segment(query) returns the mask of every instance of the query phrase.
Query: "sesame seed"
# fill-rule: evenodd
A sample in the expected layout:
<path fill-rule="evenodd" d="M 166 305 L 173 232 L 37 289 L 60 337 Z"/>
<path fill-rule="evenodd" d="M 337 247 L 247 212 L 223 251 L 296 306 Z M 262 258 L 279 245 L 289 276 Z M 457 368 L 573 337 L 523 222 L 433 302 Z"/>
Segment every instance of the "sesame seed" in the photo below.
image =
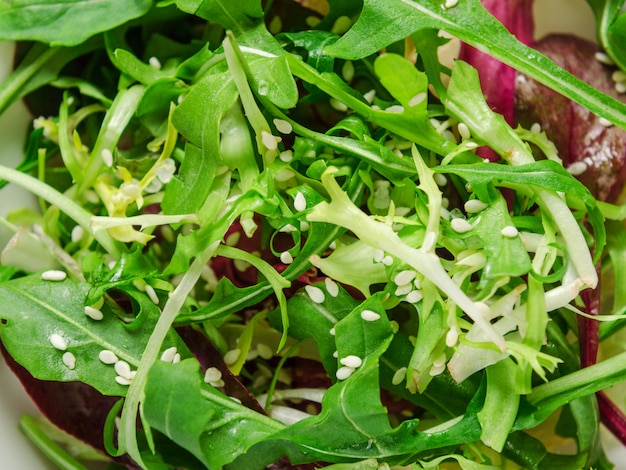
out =
<path fill-rule="evenodd" d="M 438 367 L 445 364 L 447 359 L 445 353 L 441 353 L 433 362 L 433 365 Z"/>
<path fill-rule="evenodd" d="M 226 352 L 223 359 L 226 365 L 232 365 L 236 363 L 239 358 L 241 351 L 239 348 L 235 348 Z"/>
<path fill-rule="evenodd" d="M 279 229 L 279 231 L 285 233 L 294 232 L 298 230 L 296 227 L 291 224 L 287 224 Z"/>
<path fill-rule="evenodd" d="M 329 330 L 329 334 L 332 336 L 335 336 L 336 334 L 336 332 L 335 327 L 333 327 Z"/>
<path fill-rule="evenodd" d="M 125 386 L 129 386 L 131 383 L 132 379 L 130 379 L 126 377 L 120 376 L 116 376 L 115 379 L 118 384 Z"/>
<path fill-rule="evenodd" d="M 293 151 L 291 150 L 285 150 L 279 154 L 279 158 L 282 162 L 287 163 L 291 162 L 293 159 Z"/>
<path fill-rule="evenodd" d="M 394 374 L 392 380 L 392 384 L 395 385 L 399 385 L 404 380 L 406 376 L 407 369 L 406 367 L 402 367 L 397 370 Z"/>
<path fill-rule="evenodd" d="M 377 313 L 371 310 L 363 310 L 361 313 L 361 318 L 366 321 L 375 321 L 380 319 L 381 318 L 380 314 Z"/>
<path fill-rule="evenodd" d="M 413 270 L 403 270 L 397 274 L 394 278 L 394 283 L 399 286 L 403 286 L 404 285 L 409 284 L 417 277 L 417 272 Z"/>
<path fill-rule="evenodd" d="M 175 364 L 179 363 L 181 361 L 181 357 L 180 353 L 177 352 L 174 356 L 172 363 Z"/>
<path fill-rule="evenodd" d="M 266 96 L 268 94 L 269 90 L 269 84 L 268 82 L 264 80 L 260 80 L 258 84 L 258 86 L 257 90 L 258 94 L 262 96 Z"/>
<path fill-rule="evenodd" d="M 600 51 L 599 51 L 594 54 L 596 60 L 600 62 L 605 65 L 615 65 L 614 61 L 613 61 L 609 55 L 604 52 Z"/>
<path fill-rule="evenodd" d="M 117 363 L 119 360 L 115 353 L 109 350 L 102 350 L 99 354 L 99 358 L 101 362 L 108 365 Z"/>
<path fill-rule="evenodd" d="M 63 362 L 65 366 L 71 370 L 75 369 L 76 365 L 76 357 L 70 352 L 65 352 L 62 356 L 62 362 Z"/>
<path fill-rule="evenodd" d="M 171 347 L 162 352 L 161 358 L 160 356 L 161 361 L 168 362 L 172 362 L 177 351 L 177 348 L 174 346 Z"/>
<path fill-rule="evenodd" d="M 416 303 L 420 301 L 423 297 L 423 295 L 422 291 L 415 289 L 408 293 L 406 297 L 406 301 L 410 303 Z"/>
<path fill-rule="evenodd" d="M 459 335 L 458 336 L 458 332 L 454 327 L 447 332 L 446 337 L 446 346 L 452 348 L 450 347 L 454 347 L 457 344 Z"/>
<path fill-rule="evenodd" d="M 329 101 L 330 104 L 333 109 L 340 112 L 344 112 L 348 110 L 348 109 L 347 105 L 346 105 L 340 101 L 332 97 Z"/>
<path fill-rule="evenodd" d="M 209 367 L 205 372 L 204 378 L 204 382 L 209 383 L 217 381 L 221 379 L 222 378 L 222 374 L 220 370 L 215 367 Z"/>
<path fill-rule="evenodd" d="M 509 238 L 514 238 L 518 236 L 519 232 L 515 226 L 509 225 L 502 228 L 501 233 L 504 237 Z"/>
<path fill-rule="evenodd" d="M 293 128 L 291 124 L 287 121 L 281 119 L 275 118 L 273 122 L 277 130 L 282 134 L 291 134 L 293 130 Z"/>
<path fill-rule="evenodd" d="M 300 230 L 301 232 L 305 232 L 309 230 L 310 226 L 309 222 L 303 221 L 300 223 Z"/>
<path fill-rule="evenodd" d="M 621 70 L 617 70 L 612 73 L 611 77 L 613 81 L 618 82 L 622 82 L 626 81 L 626 72 L 625 72 Z"/>
<path fill-rule="evenodd" d="M 466 220 L 462 218 L 453 218 L 450 223 L 451 227 L 455 232 L 460 233 L 465 233 L 471 231 L 473 228 L 471 224 Z"/>
<path fill-rule="evenodd" d="M 154 288 L 149 284 L 146 284 L 145 289 L 146 293 L 150 299 L 155 305 L 159 305 L 159 299 L 156 293 Z"/>
<path fill-rule="evenodd" d="M 567 171 L 571 174 L 575 176 L 581 175 L 582 174 L 587 170 L 588 166 L 586 162 L 584 161 L 576 161 L 567 167 Z"/>
<path fill-rule="evenodd" d="M 398 286 L 395 291 L 395 295 L 398 296 L 402 296 L 407 294 L 410 293 L 413 288 L 413 287 L 410 283 L 406 283 L 408 284 Z"/>
<path fill-rule="evenodd" d="M 117 374 L 122 377 L 126 378 L 130 380 L 132 379 L 132 376 L 130 366 L 127 362 L 122 360 L 118 360 L 114 365 L 114 369 Z"/>
<path fill-rule="evenodd" d="M 626 93 L 626 82 L 616 82 L 615 85 L 615 89 L 618 93 L 623 94 L 621 93 Z"/>
<path fill-rule="evenodd" d="M 425 92 L 421 92 L 411 98 L 408 103 L 409 106 L 412 107 L 418 106 L 420 104 L 427 98 L 427 94 Z"/>
<path fill-rule="evenodd" d="M 343 66 L 342 69 L 342 75 L 343 79 L 347 82 L 351 82 L 354 77 L 355 73 L 355 70 L 354 65 L 352 61 L 346 61 Z"/>
<path fill-rule="evenodd" d="M 293 256 L 287 251 L 280 253 L 280 261 L 284 264 L 291 264 L 294 260 Z"/>
<path fill-rule="evenodd" d="M 459 0 L 446 0 L 445 4 L 444 5 L 446 9 L 449 9 L 455 7 L 458 3 Z"/>
<path fill-rule="evenodd" d="M 373 102 L 376 94 L 376 90 L 373 89 L 363 94 L 363 96 L 366 101 L 370 104 Z"/>
<path fill-rule="evenodd" d="M 323 303 L 325 299 L 325 295 L 322 289 L 319 288 L 315 286 L 310 285 L 306 285 L 308 286 L 305 286 L 305 290 L 309 297 L 314 303 L 319 304 Z"/>
<path fill-rule="evenodd" d="M 434 366 L 430 369 L 429 374 L 431 376 L 436 376 L 442 374 L 445 369 L 445 363 L 444 365 L 438 366 L 432 365 Z"/>
<path fill-rule="evenodd" d="M 448 182 L 448 180 L 446 176 L 440 173 L 437 173 L 434 175 L 434 179 L 437 185 L 441 187 L 446 186 Z"/>
<path fill-rule="evenodd" d="M 393 105 L 386 108 L 385 111 L 391 113 L 397 113 L 399 114 L 404 112 L 404 107 L 400 105 Z"/>
<path fill-rule="evenodd" d="M 297 193 L 294 198 L 294 208 L 299 212 L 305 210 L 307 206 L 307 203 L 304 194 L 301 192 L 297 192 Z"/>
<path fill-rule="evenodd" d="M 338 358 L 338 352 L 336 349 L 333 353 L 333 357 L 336 358 Z"/>
<path fill-rule="evenodd" d="M 468 127 L 465 123 L 461 122 L 462 123 L 458 123 L 457 127 L 459 134 L 463 140 L 470 139 L 471 135 L 470 131 Z"/>
<path fill-rule="evenodd" d="M 466 201 L 464 205 L 464 208 L 467 213 L 476 213 L 480 212 L 488 207 L 488 204 L 484 203 L 484 202 L 478 199 L 473 199 Z"/>
<path fill-rule="evenodd" d="M 65 351 L 67 348 L 67 343 L 65 339 L 60 335 L 56 333 L 50 335 L 49 340 L 52 346 L 56 349 L 61 351 Z"/>
<path fill-rule="evenodd" d="M 84 228 L 79 225 L 77 225 L 72 229 L 71 234 L 71 241 L 75 243 L 76 243 L 80 242 L 84 235 Z"/>
<path fill-rule="evenodd" d="M 90 306 L 86 306 L 85 305 L 84 310 L 85 315 L 94 320 L 98 321 L 103 319 L 104 317 L 103 313 L 98 309 Z"/>
<path fill-rule="evenodd" d="M 327 291 L 332 297 L 336 297 L 339 293 L 339 287 L 337 283 L 330 278 L 326 277 L 324 283 L 325 281 L 325 286 Z"/>
<path fill-rule="evenodd" d="M 264 130 L 261 134 L 261 139 L 264 146 L 269 150 L 276 150 L 278 147 L 278 143 L 281 139 Z"/>
<path fill-rule="evenodd" d="M 341 380 L 345 380 L 346 379 L 353 373 L 355 369 L 351 367 L 346 366 L 342 366 L 337 370 L 336 375 L 337 379 Z"/>
<path fill-rule="evenodd" d="M 598 123 L 603 126 L 606 127 L 612 127 L 613 125 L 613 123 L 607 119 L 602 117 L 599 117 L 598 119 Z"/>
<path fill-rule="evenodd" d="M 387 255 L 388 256 L 384 256 L 384 257 L 381 261 L 382 264 L 386 266 L 391 266 L 393 263 L 393 259 L 391 256 Z"/>
<path fill-rule="evenodd" d="M 162 67 L 161 63 L 158 58 L 153 56 L 149 58 L 149 64 L 154 68 L 158 70 Z"/>
<path fill-rule="evenodd" d="M 478 146 L 479 145 L 475 142 L 467 142 L 464 144 L 465 148 L 470 149 L 477 148 Z"/>
<path fill-rule="evenodd" d="M 542 129 L 540 123 L 536 122 L 532 124 L 530 128 L 530 131 L 536 134 L 537 134 L 541 133 Z"/>
<path fill-rule="evenodd" d="M 107 148 L 106 148 L 101 151 L 100 156 L 103 162 L 107 167 L 111 168 L 113 164 L 113 155 L 111 150 Z"/>
<path fill-rule="evenodd" d="M 227 236 L 225 240 L 225 244 L 228 246 L 236 246 L 240 240 L 241 236 L 241 232 L 234 232 Z"/>
<path fill-rule="evenodd" d="M 431 251 L 434 249 L 437 237 L 436 233 L 432 231 L 429 231 L 424 238 L 422 245 L 422 250 L 427 251 Z"/>
<path fill-rule="evenodd" d="M 343 365 L 355 369 L 361 366 L 362 364 L 362 359 L 359 357 L 355 355 L 348 355 L 348 356 L 341 358 L 339 362 Z"/>
<path fill-rule="evenodd" d="M 373 261 L 381 263 L 385 255 L 383 250 L 379 249 L 375 249 L 373 253 Z"/>
<path fill-rule="evenodd" d="M 66 272 L 59 270 L 49 270 L 42 272 L 41 277 L 42 280 L 49 281 L 61 281 L 66 280 L 67 276 Z"/>
<path fill-rule="evenodd" d="M 264 343 L 258 343 L 256 347 L 260 357 L 266 360 L 270 359 L 274 356 L 274 352 L 271 347 Z"/>

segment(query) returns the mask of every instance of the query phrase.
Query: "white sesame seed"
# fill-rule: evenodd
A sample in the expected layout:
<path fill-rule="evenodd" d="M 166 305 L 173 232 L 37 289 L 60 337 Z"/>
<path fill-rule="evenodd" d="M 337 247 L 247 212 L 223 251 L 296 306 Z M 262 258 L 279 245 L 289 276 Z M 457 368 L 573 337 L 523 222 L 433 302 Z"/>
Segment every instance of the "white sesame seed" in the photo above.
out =
<path fill-rule="evenodd" d="M 417 272 L 413 270 L 403 270 L 397 274 L 394 278 L 394 283 L 399 286 L 403 286 L 404 285 L 409 284 L 417 277 Z"/>
<path fill-rule="evenodd" d="M 329 334 L 332 336 L 335 336 L 336 334 L 336 332 L 335 327 L 333 327 L 329 330 Z"/>
<path fill-rule="evenodd" d="M 41 277 L 42 280 L 49 281 L 61 281 L 66 280 L 67 276 L 66 272 L 59 270 L 49 270 L 42 272 Z"/>
<path fill-rule="evenodd" d="M 581 175 L 587 170 L 588 166 L 586 162 L 584 161 L 576 161 L 567 167 L 567 171 L 571 174 L 575 176 L 577 176 Z"/>
<path fill-rule="evenodd" d="M 65 339 L 60 335 L 56 333 L 54 333 L 50 335 L 49 340 L 52 346 L 56 349 L 61 351 L 65 351 L 67 348 L 67 343 Z"/>
<path fill-rule="evenodd" d="M 282 134 L 291 134 L 293 130 L 293 128 L 291 124 L 287 121 L 281 119 L 275 118 L 273 122 L 277 130 Z"/>
<path fill-rule="evenodd" d="M 394 374 L 392 380 L 392 384 L 395 385 L 399 385 L 405 379 L 406 375 L 407 368 L 406 367 L 402 367 L 397 370 Z"/>
<path fill-rule="evenodd" d="M 363 96 L 366 101 L 370 104 L 373 102 L 376 94 L 376 90 L 373 89 L 363 94 Z"/>
<path fill-rule="evenodd" d="M 450 347 L 454 347 L 457 344 L 459 336 L 458 332 L 454 327 L 447 332 L 446 337 L 446 346 L 452 348 Z"/>
<path fill-rule="evenodd" d="M 101 362 L 108 365 L 117 363 L 119 360 L 115 353 L 109 350 L 102 350 L 99 354 L 99 358 Z"/>
<path fill-rule="evenodd" d="M 227 236 L 225 240 L 225 244 L 232 247 L 237 245 L 241 238 L 241 232 L 234 232 Z"/>
<path fill-rule="evenodd" d="M 278 147 L 278 143 L 281 139 L 264 130 L 261 134 L 261 137 L 263 145 L 269 150 L 276 150 Z"/>
<path fill-rule="evenodd" d="M 294 259 L 290 252 L 286 251 L 285 251 L 280 254 L 280 261 L 284 264 L 290 264 L 292 263 Z"/>
<path fill-rule="evenodd" d="M 471 231 L 473 228 L 471 224 L 466 220 L 462 218 L 453 218 L 450 223 L 451 227 L 455 232 L 460 233 L 465 233 Z"/>
<path fill-rule="evenodd" d="M 120 376 L 119 375 L 115 377 L 115 381 L 119 384 L 125 386 L 129 386 L 131 383 L 132 379 L 130 379 L 126 377 Z"/>
<path fill-rule="evenodd" d="M 464 205 L 464 208 L 467 213 L 476 213 L 480 212 L 488 207 L 488 204 L 484 203 L 484 202 L 478 199 L 473 199 L 466 201 Z"/>
<path fill-rule="evenodd" d="M 379 263 L 382 262 L 382 261 L 385 256 L 384 251 L 380 249 L 375 249 L 373 253 L 373 259 L 374 261 Z"/>
<path fill-rule="evenodd" d="M 435 173 L 434 178 L 435 181 L 438 186 L 442 187 L 447 185 L 448 181 L 447 177 L 444 175 L 440 173 Z"/>
<path fill-rule="evenodd" d="M 468 127 L 465 123 L 461 122 L 459 123 L 458 123 L 457 127 L 459 134 L 463 140 L 470 139 L 471 135 L 470 131 Z"/>
<path fill-rule="evenodd" d="M 616 82 L 615 85 L 615 90 L 619 93 L 621 94 L 626 93 L 626 82 Z"/>
<path fill-rule="evenodd" d="M 408 103 L 409 107 L 413 107 L 417 106 L 423 102 L 427 97 L 427 94 L 424 92 L 420 92 L 411 98 Z"/>
<path fill-rule="evenodd" d="M 441 353 L 433 362 L 433 365 L 438 367 L 445 364 L 447 359 L 446 355 L 445 353 Z"/>
<path fill-rule="evenodd" d="M 384 256 L 384 257 L 381 261 L 382 264 L 386 266 L 391 266 L 393 263 L 393 259 L 391 256 L 387 255 L 388 256 Z"/>
<path fill-rule="evenodd" d="M 62 362 L 63 362 L 65 366 L 71 370 L 75 369 L 76 365 L 76 357 L 70 352 L 65 352 L 62 356 Z"/>
<path fill-rule="evenodd" d="M 477 148 L 478 146 L 479 145 L 475 142 L 468 142 L 464 143 L 465 148 L 470 149 Z"/>
<path fill-rule="evenodd" d="M 236 363 L 241 353 L 241 349 L 236 348 L 226 352 L 223 359 L 226 365 L 232 365 Z"/>
<path fill-rule="evenodd" d="M 164 350 L 160 358 L 162 360 L 160 361 L 168 362 L 172 362 L 177 351 L 177 348 L 174 346 L 171 347 Z"/>
<path fill-rule="evenodd" d="M 361 366 L 362 364 L 362 359 L 359 357 L 355 355 L 349 355 L 340 359 L 340 363 L 345 366 L 351 367 L 351 368 L 355 369 Z"/>
<path fill-rule="evenodd" d="M 332 297 L 336 297 L 339 293 L 339 287 L 337 283 L 330 278 L 326 277 L 324 283 L 325 281 L 325 286 L 327 291 Z"/>
<path fill-rule="evenodd" d="M 103 162 L 107 167 L 111 168 L 113 164 L 113 155 L 111 150 L 107 148 L 106 148 L 101 151 L 100 156 Z"/>
<path fill-rule="evenodd" d="M 338 352 L 336 349 L 333 353 L 333 357 L 336 358 L 338 358 Z"/>
<path fill-rule="evenodd" d="M 285 150 L 279 154 L 279 158 L 282 162 L 287 163 L 291 162 L 293 159 L 293 151 L 291 150 Z"/>
<path fill-rule="evenodd" d="M 396 296 L 402 296 L 407 294 L 410 293 L 413 288 L 414 287 L 410 284 L 412 283 L 408 283 L 404 285 L 400 285 L 396 288 L 395 293 Z"/>
<path fill-rule="evenodd" d="M 538 134 L 542 132 L 541 124 L 537 122 L 536 122 L 532 124 L 530 128 L 530 131 L 536 134 Z"/>
<path fill-rule="evenodd" d="M 415 289 L 408 293 L 406 297 L 406 301 L 410 303 L 416 303 L 420 301 L 423 297 L 423 295 L 422 291 Z"/>
<path fill-rule="evenodd" d="M 430 231 L 428 232 L 427 232 L 424 238 L 422 245 L 422 250 L 427 251 L 432 251 L 435 247 L 437 236 L 435 232 L 431 231 Z"/>
<path fill-rule="evenodd" d="M 400 105 L 393 105 L 386 108 L 385 111 L 391 113 L 396 113 L 400 114 L 404 112 L 404 107 Z"/>
<path fill-rule="evenodd" d="M 337 370 L 336 375 L 337 379 L 341 380 L 345 380 L 346 379 L 353 373 L 355 369 L 351 367 L 346 366 L 342 366 Z"/>
<path fill-rule="evenodd" d="M 300 224 L 300 230 L 301 232 L 305 232 L 309 230 L 310 226 L 310 224 L 306 221 L 302 221 Z"/>
<path fill-rule="evenodd" d="M 446 9 L 449 9 L 455 7 L 458 3 L 459 0 L 446 0 L 445 4 L 444 5 Z"/>
<path fill-rule="evenodd" d="M 518 236 L 519 232 L 515 226 L 509 225 L 502 228 L 501 233 L 504 237 L 509 238 L 514 238 Z"/>
<path fill-rule="evenodd" d="M 621 70 L 616 70 L 612 73 L 611 77 L 613 81 L 618 82 L 622 82 L 626 81 L 626 72 L 625 72 Z"/>
<path fill-rule="evenodd" d="M 274 356 L 274 352 L 271 347 L 264 343 L 258 343 L 256 347 L 260 357 L 266 360 L 270 359 Z"/>
<path fill-rule="evenodd" d="M 279 231 L 285 233 L 294 232 L 298 230 L 296 227 L 291 224 L 287 224 L 279 229 Z"/>
<path fill-rule="evenodd" d="M 122 360 L 118 360 L 114 365 L 114 369 L 117 374 L 122 377 L 126 378 L 130 380 L 132 379 L 132 376 L 130 366 L 127 362 Z"/>
<path fill-rule="evenodd" d="M 83 227 L 79 225 L 77 225 L 72 229 L 71 234 L 71 242 L 76 243 L 80 242 L 83 237 L 85 232 L 84 231 Z"/>
<path fill-rule="evenodd" d="M 174 356 L 172 363 L 175 364 L 179 363 L 181 361 L 181 357 L 180 353 L 177 352 Z"/>
<path fill-rule="evenodd" d="M 297 192 L 297 193 L 294 198 L 294 208 L 299 212 L 305 210 L 307 206 L 307 203 L 304 194 L 301 192 Z"/>
<path fill-rule="evenodd" d="M 149 58 L 149 64 L 154 68 L 158 70 L 162 67 L 161 63 L 158 58 L 153 56 Z"/>
<path fill-rule="evenodd" d="M 612 127 L 613 125 L 613 123 L 607 119 L 602 117 L 599 117 L 598 119 L 598 123 L 603 126 L 606 127 Z"/>
<path fill-rule="evenodd" d="M 149 284 L 146 284 L 145 289 L 146 294 L 147 294 L 150 299 L 155 305 L 159 305 L 159 299 L 156 293 L 154 288 Z"/>
<path fill-rule="evenodd" d="M 361 318 L 366 321 L 375 321 L 380 319 L 381 318 L 380 314 L 377 313 L 371 310 L 366 310 L 361 311 Z"/>
<path fill-rule="evenodd" d="M 355 70 L 354 65 L 352 61 L 346 61 L 342 67 L 342 75 L 343 79 L 347 82 L 351 82 L 354 77 L 355 73 Z"/>
<path fill-rule="evenodd" d="M 204 382 L 206 383 L 210 383 L 218 381 L 222 379 L 222 374 L 220 370 L 215 367 L 210 367 L 205 371 L 204 378 Z"/>
<path fill-rule="evenodd" d="M 262 96 L 266 96 L 268 94 L 269 90 L 269 84 L 268 82 L 264 80 L 260 80 L 258 84 L 258 86 L 257 90 L 258 94 Z"/>
<path fill-rule="evenodd" d="M 432 365 L 434 366 L 430 369 L 429 374 L 431 376 L 436 376 L 442 374 L 445 369 L 445 364 L 438 366 Z"/>
<path fill-rule="evenodd" d="M 103 313 L 100 310 L 90 306 L 86 306 L 85 305 L 84 310 L 85 315 L 94 320 L 98 321 L 103 319 L 104 317 Z"/>
<path fill-rule="evenodd" d="M 348 110 L 348 109 L 347 105 L 346 105 L 340 101 L 334 98 L 330 98 L 329 102 L 332 108 L 337 111 L 342 112 L 344 112 Z"/>
<path fill-rule="evenodd" d="M 325 299 L 325 295 L 322 289 L 319 288 L 315 286 L 310 285 L 306 285 L 305 290 L 309 297 L 314 303 L 319 304 L 323 303 Z"/>
<path fill-rule="evenodd" d="M 613 61 L 609 55 L 604 52 L 600 51 L 599 51 L 594 54 L 596 60 L 600 62 L 605 65 L 615 65 L 614 61 Z"/>

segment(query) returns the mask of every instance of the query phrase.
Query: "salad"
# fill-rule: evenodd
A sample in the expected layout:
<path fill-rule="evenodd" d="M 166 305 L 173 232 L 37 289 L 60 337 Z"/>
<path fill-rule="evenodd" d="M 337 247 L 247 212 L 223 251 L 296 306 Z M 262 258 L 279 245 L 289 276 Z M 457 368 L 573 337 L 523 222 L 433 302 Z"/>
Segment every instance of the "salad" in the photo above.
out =
<path fill-rule="evenodd" d="M 623 395 L 610 393 L 626 379 L 626 352 L 620 342 L 625 310 L 626 236 L 622 186 L 626 176 L 626 18 L 621 0 L 587 0 L 597 20 L 597 44 L 566 36 L 534 40 L 532 0 L 240 0 L 149 0 L 93 2 L 22 0 L 0 6 L 0 39 L 17 42 L 14 72 L 0 85 L 0 112 L 22 99 L 34 116 L 19 166 L 0 164 L 0 185 L 22 187 L 36 198 L 38 207 L 10 211 L 0 222 L 13 235 L 2 251 L 0 270 L 0 333 L 3 357 L 47 419 L 22 418 L 21 428 L 59 468 L 229 469 L 296 468 L 372 469 L 613 468 L 600 441 L 601 423 L 626 445 Z"/>

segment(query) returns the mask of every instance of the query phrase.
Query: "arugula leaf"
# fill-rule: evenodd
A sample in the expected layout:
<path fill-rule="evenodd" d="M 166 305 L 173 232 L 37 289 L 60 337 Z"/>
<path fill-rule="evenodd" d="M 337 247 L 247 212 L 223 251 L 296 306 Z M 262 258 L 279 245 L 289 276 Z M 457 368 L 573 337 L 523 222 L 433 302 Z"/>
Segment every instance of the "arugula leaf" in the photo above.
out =
<path fill-rule="evenodd" d="M 355 25 L 338 41 L 326 49 L 327 53 L 340 57 L 351 59 L 363 58 L 419 30 L 428 29 L 440 29 L 452 34 L 467 43 L 480 49 L 497 59 L 531 77 L 587 108 L 598 115 L 606 118 L 618 125 L 626 128 L 626 105 L 603 94 L 560 68 L 542 54 L 518 41 L 481 4 L 480 0 L 463 0 L 450 9 L 444 8 L 440 0 L 393 0 L 382 2 L 375 0 L 365 0 L 363 10 Z"/>
<path fill-rule="evenodd" d="M 33 40 L 47 43 L 53 46 L 73 46 L 84 42 L 91 37 L 97 34 L 114 28 L 128 21 L 146 14 L 153 4 L 153 0 L 138 0 L 131 2 L 123 8 L 114 0 L 98 0 L 94 1 L 72 0 L 64 0 L 53 2 L 42 0 L 16 0 L 8 3 L 4 2 L 0 9 L 0 40 Z"/>
<path fill-rule="evenodd" d="M 0 308 L 0 336 L 4 345 L 15 360 L 28 369 L 34 377 L 45 380 L 68 381 L 79 380 L 92 386 L 104 394 L 122 396 L 126 394 L 127 387 L 116 382 L 117 373 L 112 365 L 106 364 L 98 359 L 102 350 L 109 350 L 134 369 L 138 366 L 147 340 L 159 315 L 159 310 L 145 294 L 135 290 L 125 291 L 138 306 L 136 318 L 128 325 L 117 318 L 112 310 L 104 309 L 104 319 L 97 321 L 85 314 L 85 301 L 89 288 L 87 284 L 69 280 L 61 282 L 42 282 L 39 275 L 32 275 L 3 283 L 0 287 L 0 294 L 6 301 Z M 167 336 L 165 347 L 176 346 L 182 355 L 190 354 L 172 330 Z M 51 343 L 52 334 L 61 336 L 67 346 L 66 350 L 55 349 Z M 63 361 L 63 354 L 71 354 L 73 358 L 67 359 L 69 365 Z"/>

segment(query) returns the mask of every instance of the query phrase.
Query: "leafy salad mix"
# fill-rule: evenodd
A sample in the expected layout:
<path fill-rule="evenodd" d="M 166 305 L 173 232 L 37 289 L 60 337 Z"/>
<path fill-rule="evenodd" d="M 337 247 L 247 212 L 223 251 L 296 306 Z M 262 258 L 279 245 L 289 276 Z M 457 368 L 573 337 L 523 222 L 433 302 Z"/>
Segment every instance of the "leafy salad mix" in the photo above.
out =
<path fill-rule="evenodd" d="M 599 439 L 600 422 L 626 443 L 626 417 L 604 391 L 626 379 L 626 352 L 614 347 L 598 359 L 598 344 L 613 343 L 624 323 L 626 260 L 625 208 L 620 203 L 626 105 L 615 98 L 626 83 L 626 21 L 621 0 L 587 0 L 596 15 L 602 73 L 614 76 L 615 94 L 579 79 L 532 46 L 532 1 L 426 0 L 238 0 L 151 0 L 83 2 L 24 0 L 0 3 L 0 38 L 18 42 L 15 71 L 0 86 L 0 110 L 23 98 L 35 116 L 19 167 L 0 166 L 0 184 L 21 186 L 38 198 L 40 210 L 17 210 L 0 219 L 14 235 L 4 248 L 0 270 L 0 337 L 5 358 L 52 424 L 24 416 L 22 428 L 60 468 L 83 469 L 100 462 L 108 468 L 186 469 L 317 468 L 353 469 L 434 468 L 452 463 L 464 469 L 513 468 L 612 468 Z M 605 131 L 615 136 L 604 160 L 568 158 L 539 125 L 512 119 L 515 84 L 535 82 L 588 113 L 587 147 Z M 596 179 L 613 177 L 611 198 L 581 183 L 584 174 Z M 461 40 L 461 60 L 446 61 L 440 52 Z M 569 130 L 565 112 L 555 129 Z"/>

